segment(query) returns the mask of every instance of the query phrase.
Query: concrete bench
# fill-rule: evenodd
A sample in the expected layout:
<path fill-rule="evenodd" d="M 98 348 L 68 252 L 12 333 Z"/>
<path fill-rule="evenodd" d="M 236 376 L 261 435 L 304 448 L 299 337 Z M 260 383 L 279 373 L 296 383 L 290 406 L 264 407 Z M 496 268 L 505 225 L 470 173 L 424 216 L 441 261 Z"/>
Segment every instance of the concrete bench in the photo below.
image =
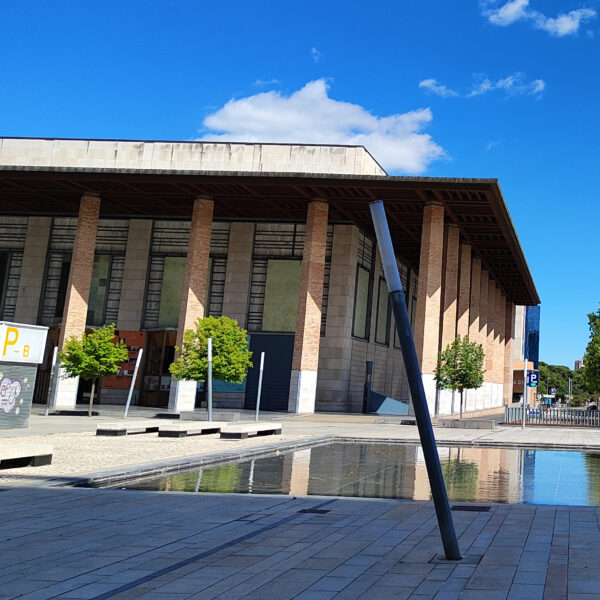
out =
<path fill-rule="evenodd" d="M 11 468 L 16 468 L 26 466 L 41 466 L 51 464 L 52 461 L 53 447 L 47 444 L 30 444 L 28 443 L 12 444 L 5 446 L 0 446 L 0 469 Z"/>
<path fill-rule="evenodd" d="M 214 421 L 204 421 L 184 422 L 178 421 L 161 424 L 158 433 L 159 437 L 174 437 L 179 438 L 194 435 L 201 435 L 206 434 L 219 433 L 226 423 Z"/>
<path fill-rule="evenodd" d="M 437 426 L 449 428 L 472 429 L 495 429 L 495 424 L 494 420 L 476 419 L 466 419 L 462 420 L 454 419 L 440 419 Z"/>
<path fill-rule="evenodd" d="M 97 425 L 96 435 L 105 436 L 122 436 L 131 434 L 150 433 L 154 433 L 159 431 L 159 423 L 148 421 L 130 421 L 124 420 L 113 422 L 101 423 Z"/>
<path fill-rule="evenodd" d="M 267 422 L 255 422 L 253 423 L 243 423 L 227 424 L 221 431 L 220 437 L 223 439 L 245 439 L 249 437 L 272 435 L 281 435 L 282 427 L 281 423 Z"/>

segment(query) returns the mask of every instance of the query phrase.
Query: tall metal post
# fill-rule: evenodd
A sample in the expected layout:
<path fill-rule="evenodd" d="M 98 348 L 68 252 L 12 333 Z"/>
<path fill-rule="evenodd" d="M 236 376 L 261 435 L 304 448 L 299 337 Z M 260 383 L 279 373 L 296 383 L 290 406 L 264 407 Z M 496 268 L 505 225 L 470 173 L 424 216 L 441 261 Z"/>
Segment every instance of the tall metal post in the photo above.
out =
<path fill-rule="evenodd" d="M 207 338 L 207 360 L 208 364 L 207 383 L 207 395 L 208 421 L 212 423 L 212 338 Z"/>
<path fill-rule="evenodd" d="M 45 411 L 45 416 L 49 415 L 50 406 L 52 403 L 52 408 L 54 408 L 55 401 L 55 391 L 56 387 L 55 383 L 57 367 L 57 356 L 58 348 L 56 345 L 53 350 L 53 354 L 50 372 L 47 399 Z"/>
<path fill-rule="evenodd" d="M 259 371 L 259 377 L 257 395 L 255 420 L 258 421 L 259 419 L 259 412 L 261 395 L 262 383 L 264 364 L 264 359 L 265 353 L 261 352 L 260 364 Z"/>
<path fill-rule="evenodd" d="M 127 418 L 131 402 L 136 380 L 139 367 L 143 353 L 143 348 L 139 349 L 134 369 L 133 378 L 130 387 L 127 399 L 123 419 Z"/>
<path fill-rule="evenodd" d="M 383 203 L 381 200 L 370 203 L 370 208 L 383 267 L 401 346 L 422 448 L 446 559 L 460 561 L 461 557 L 448 500 L 427 403 L 419 364 L 401 283 Z"/>

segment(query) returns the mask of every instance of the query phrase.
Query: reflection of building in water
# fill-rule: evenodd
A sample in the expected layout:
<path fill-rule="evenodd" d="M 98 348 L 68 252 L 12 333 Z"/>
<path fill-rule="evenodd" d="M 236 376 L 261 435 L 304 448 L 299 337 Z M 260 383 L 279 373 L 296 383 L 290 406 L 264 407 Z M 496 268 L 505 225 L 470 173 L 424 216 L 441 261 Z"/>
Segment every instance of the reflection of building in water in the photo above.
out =
<path fill-rule="evenodd" d="M 500 449 L 447 447 L 437 447 L 450 501 L 513 502 L 521 501 L 521 451 Z M 416 468 L 413 500 L 431 500 L 431 495 L 427 473 L 421 448 L 419 446 Z"/>
<path fill-rule="evenodd" d="M 287 456 L 283 464 L 282 483 L 282 489 L 284 492 L 294 496 L 304 496 L 308 495 L 309 491 L 310 465 L 312 448 L 298 450 Z"/>
<path fill-rule="evenodd" d="M 335 444 L 337 445 L 313 448 L 310 458 L 310 472 L 309 493 L 313 495 L 329 495 L 392 498 L 412 498 L 415 478 L 416 447 L 397 444 Z"/>

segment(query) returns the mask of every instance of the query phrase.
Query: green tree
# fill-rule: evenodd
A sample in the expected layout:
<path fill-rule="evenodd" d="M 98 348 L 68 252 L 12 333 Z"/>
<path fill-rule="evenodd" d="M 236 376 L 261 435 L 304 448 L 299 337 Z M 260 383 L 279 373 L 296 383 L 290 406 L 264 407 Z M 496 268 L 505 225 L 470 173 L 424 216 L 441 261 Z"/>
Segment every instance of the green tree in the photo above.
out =
<path fill-rule="evenodd" d="M 477 389 L 483 385 L 485 371 L 483 364 L 485 355 L 482 345 L 475 342 L 470 341 L 468 335 L 462 337 L 458 335 L 438 356 L 438 360 L 434 375 L 437 386 L 441 389 L 459 390 L 460 394 L 460 418 L 462 418 L 463 402 L 463 393 L 465 389 Z"/>
<path fill-rule="evenodd" d="M 584 371 L 586 386 L 588 390 L 596 396 L 600 393 L 600 308 L 594 313 L 588 313 L 588 322 L 590 330 L 590 337 L 584 357 Z"/>
<path fill-rule="evenodd" d="M 222 381 L 233 383 L 241 383 L 245 378 L 248 368 L 252 367 L 251 357 L 252 353 L 248 350 L 247 332 L 239 327 L 236 321 L 225 316 L 217 318 L 208 316 L 197 320 L 195 329 L 189 329 L 184 332 L 182 348 L 176 347 L 179 356 L 170 366 L 170 371 L 175 380 L 191 380 L 203 383 L 207 377 L 208 366 L 207 353 L 207 340 L 211 337 L 213 350 L 212 369 L 213 377 Z"/>
<path fill-rule="evenodd" d="M 116 374 L 121 364 L 129 359 L 127 348 L 123 340 L 115 344 L 115 325 L 111 324 L 87 334 L 85 332 L 80 340 L 74 336 L 65 342 L 63 349 L 58 355 L 62 368 L 68 377 L 75 377 L 92 382 L 88 411 L 88 415 L 91 416 L 96 384 L 96 379 Z"/>

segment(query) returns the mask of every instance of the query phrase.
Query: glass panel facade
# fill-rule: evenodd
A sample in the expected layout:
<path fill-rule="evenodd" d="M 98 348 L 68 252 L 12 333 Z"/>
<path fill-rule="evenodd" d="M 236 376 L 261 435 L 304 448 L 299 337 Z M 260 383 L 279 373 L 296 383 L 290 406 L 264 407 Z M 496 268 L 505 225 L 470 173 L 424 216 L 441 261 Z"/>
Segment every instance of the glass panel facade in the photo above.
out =
<path fill-rule="evenodd" d="M 176 328 L 178 323 L 186 264 L 186 257 L 165 257 L 164 268 L 161 291 L 158 324 L 158 328 Z"/>
<path fill-rule="evenodd" d="M 376 343 L 388 344 L 389 340 L 389 325 L 390 321 L 389 300 L 387 285 L 384 278 L 380 277 L 378 288 L 378 296 L 377 313 L 375 339 Z"/>
<path fill-rule="evenodd" d="M 87 324 L 93 326 L 100 326 L 104 325 L 105 312 L 107 295 L 112 260 L 110 255 L 96 255 L 94 258 L 90 287 L 87 318 Z"/>
<path fill-rule="evenodd" d="M 367 339 L 369 331 L 369 296 L 370 272 L 359 264 L 357 270 L 355 292 L 354 314 L 353 321 L 353 336 L 363 339 Z"/>
<path fill-rule="evenodd" d="M 296 327 L 301 268 L 301 260 L 268 260 L 262 323 L 262 331 L 271 332 L 294 332 Z"/>

